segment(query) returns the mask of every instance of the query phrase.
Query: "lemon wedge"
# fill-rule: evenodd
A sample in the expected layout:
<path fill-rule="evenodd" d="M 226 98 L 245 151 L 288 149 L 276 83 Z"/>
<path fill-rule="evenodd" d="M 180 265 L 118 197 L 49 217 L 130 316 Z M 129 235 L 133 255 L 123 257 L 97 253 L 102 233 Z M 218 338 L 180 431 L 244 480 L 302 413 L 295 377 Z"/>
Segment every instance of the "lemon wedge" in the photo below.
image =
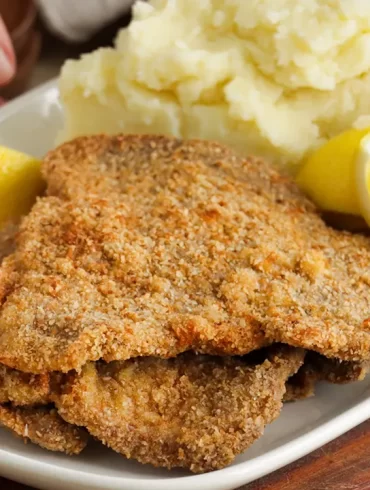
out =
<path fill-rule="evenodd" d="M 356 159 L 356 175 L 357 193 L 358 201 L 361 211 L 361 213 L 369 226 L 370 224 L 370 133 L 361 140 Z"/>
<path fill-rule="evenodd" d="M 311 154 L 303 165 L 297 176 L 297 183 L 318 206 L 323 210 L 355 215 L 361 215 L 364 208 L 363 202 L 360 206 L 357 188 L 359 181 L 356 162 L 359 148 L 363 148 L 362 142 L 364 137 L 370 133 L 370 128 L 364 129 L 351 129 L 340 134 L 330 140 Z M 368 205 L 367 211 L 370 219 L 370 198 L 367 193 Z M 370 146 L 366 146 L 368 156 L 370 156 Z M 366 165 L 362 165 L 363 171 Z"/>
<path fill-rule="evenodd" d="M 28 212 L 37 197 L 44 189 L 44 183 L 40 171 L 41 164 L 40 160 L 14 150 L 0 146 L 0 225 L 11 220 L 16 220 L 22 215 Z"/>

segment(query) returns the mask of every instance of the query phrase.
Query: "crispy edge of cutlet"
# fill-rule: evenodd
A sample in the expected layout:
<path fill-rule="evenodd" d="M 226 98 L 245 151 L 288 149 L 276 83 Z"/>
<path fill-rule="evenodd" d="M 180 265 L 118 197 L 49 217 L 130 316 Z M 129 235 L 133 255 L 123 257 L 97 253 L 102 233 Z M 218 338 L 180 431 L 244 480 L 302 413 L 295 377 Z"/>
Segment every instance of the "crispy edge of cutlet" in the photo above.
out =
<path fill-rule="evenodd" d="M 71 455 L 77 455 L 85 448 L 88 440 L 88 436 L 85 430 L 74 426 L 64 421 L 59 415 L 55 408 L 45 407 L 13 407 L 9 405 L 0 405 L 0 425 L 8 429 L 18 436 L 22 437 L 26 442 L 29 441 L 51 451 L 62 452 Z"/>
<path fill-rule="evenodd" d="M 35 405 L 45 405 L 50 403 L 50 399 L 52 387 L 51 375 L 48 373 L 36 375 L 19 371 L 0 364 L 0 404 L 8 403 L 9 402 L 16 406 Z"/>

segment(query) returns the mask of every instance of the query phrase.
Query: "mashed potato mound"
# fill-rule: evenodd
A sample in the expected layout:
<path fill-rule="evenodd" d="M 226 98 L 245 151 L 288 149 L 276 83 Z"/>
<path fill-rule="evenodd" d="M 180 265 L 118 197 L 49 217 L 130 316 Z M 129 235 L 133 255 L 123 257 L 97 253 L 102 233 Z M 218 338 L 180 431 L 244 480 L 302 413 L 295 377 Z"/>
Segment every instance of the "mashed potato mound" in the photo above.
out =
<path fill-rule="evenodd" d="M 324 141 L 356 123 L 359 118 L 370 115 L 370 2 L 362 0 L 307 0 L 300 2 L 293 0 L 153 0 L 149 3 L 137 2 L 133 10 L 133 20 L 128 27 L 120 31 L 114 48 L 100 49 L 75 61 L 67 61 L 63 68 L 60 85 L 66 120 L 61 139 L 66 140 L 81 134 L 108 132 L 164 133 L 186 138 L 194 137 L 219 140 L 247 154 L 261 155 L 292 171 L 308 152 Z"/>

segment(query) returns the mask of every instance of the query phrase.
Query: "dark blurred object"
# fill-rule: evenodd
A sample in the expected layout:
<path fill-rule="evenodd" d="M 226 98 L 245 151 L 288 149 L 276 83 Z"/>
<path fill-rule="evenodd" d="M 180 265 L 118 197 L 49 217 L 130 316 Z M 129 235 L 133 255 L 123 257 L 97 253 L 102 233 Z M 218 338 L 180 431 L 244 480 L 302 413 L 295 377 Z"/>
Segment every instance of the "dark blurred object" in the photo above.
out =
<path fill-rule="evenodd" d="M 81 54 L 90 52 L 98 48 L 112 46 L 118 30 L 128 25 L 131 19 L 131 14 L 129 13 L 122 16 L 103 28 L 88 40 L 80 43 L 67 43 L 57 37 L 49 31 L 47 26 L 41 23 L 40 29 L 42 33 L 43 40 L 41 54 L 42 59 L 51 60 L 54 56 L 60 58 L 61 54 L 65 59 L 70 58 L 78 58 Z"/>
<path fill-rule="evenodd" d="M 47 30 L 40 17 L 35 6 L 38 3 L 28 0 L 0 0 L 0 13 L 11 34 L 12 41 L 15 46 L 18 64 L 17 73 L 11 84 L 0 89 L 0 108 L 3 103 L 3 99 L 11 99 L 26 91 L 30 85 L 34 86 L 58 75 L 61 67 L 65 60 L 69 58 L 77 58 L 83 53 L 91 51 L 100 46 L 111 46 L 118 30 L 128 24 L 131 18 L 129 12 L 99 31 L 86 42 L 77 44 L 68 44 L 57 38 Z"/>
<path fill-rule="evenodd" d="M 0 0 L 0 13 L 9 32 L 15 51 L 17 62 L 17 69 L 16 74 L 10 84 L 0 89 L 0 96 L 9 99 L 15 97 L 25 91 L 32 75 L 33 69 L 39 57 L 41 45 L 41 35 L 36 29 L 37 10 L 33 0 Z"/>
<path fill-rule="evenodd" d="M 326 223 L 334 228 L 341 230 L 345 230 L 349 231 L 353 233 L 360 233 L 368 235 L 370 232 L 369 227 L 365 221 L 362 217 L 353 215 L 345 214 L 334 212 L 324 212 L 323 217 Z"/>

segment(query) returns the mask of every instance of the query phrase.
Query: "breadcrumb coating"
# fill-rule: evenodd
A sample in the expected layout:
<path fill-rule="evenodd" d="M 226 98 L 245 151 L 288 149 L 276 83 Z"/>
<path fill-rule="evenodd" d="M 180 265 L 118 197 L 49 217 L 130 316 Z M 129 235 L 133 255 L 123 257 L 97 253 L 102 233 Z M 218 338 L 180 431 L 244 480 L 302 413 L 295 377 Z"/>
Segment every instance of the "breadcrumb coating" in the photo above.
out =
<path fill-rule="evenodd" d="M 51 388 L 51 376 L 48 374 L 42 374 L 36 375 L 28 373 L 24 373 L 0 364 L 0 404 L 8 403 L 9 402 L 16 406 L 31 405 L 45 405 L 50 403 Z"/>
<path fill-rule="evenodd" d="M 85 447 L 87 443 L 88 435 L 83 429 L 70 425 L 62 419 L 54 408 L 42 407 L 26 407 L 18 408 L 6 405 L 0 405 L 0 425 L 9 429 L 17 435 L 24 438 L 25 442 L 28 440 L 42 447 L 51 451 L 63 452 L 72 455 L 79 454 Z"/>
<path fill-rule="evenodd" d="M 218 144 L 202 141 L 181 141 L 163 136 L 85 136 L 61 146 L 47 156 L 43 166 L 49 197 L 40 199 L 22 225 L 16 252 L 4 261 L 0 274 L 0 362 L 15 368 L 36 373 L 79 369 L 89 360 L 122 360 L 137 356 L 171 357 L 190 349 L 207 354 L 242 355 L 276 341 L 317 351 L 329 357 L 355 361 L 370 358 L 370 242 L 367 238 L 333 230 L 325 225 L 313 206 L 290 179 L 282 176 L 268 164 L 255 158 L 243 159 Z"/>
<path fill-rule="evenodd" d="M 0 265 L 2 260 L 14 250 L 15 246 L 15 237 L 19 227 L 18 223 L 9 222 L 1 226 L 0 231 Z"/>
<path fill-rule="evenodd" d="M 0 405 L 9 402 L 16 406 L 33 405 L 45 405 L 50 403 L 51 385 L 51 378 L 49 374 L 35 375 L 18 371 L 0 364 Z M 14 250 L 15 246 L 15 237 L 18 230 L 18 224 L 8 223 L 0 229 L 0 262 Z"/>
<path fill-rule="evenodd" d="M 188 468 L 194 472 L 204 472 L 224 467 L 261 436 L 265 425 L 273 421 L 280 413 L 287 378 L 297 371 L 305 358 L 302 350 L 284 347 L 270 352 L 268 359 L 258 366 L 249 366 L 241 359 L 225 357 L 213 357 L 186 353 L 172 359 L 145 358 L 107 364 L 99 363 L 89 363 L 82 368 L 81 374 L 71 374 L 60 398 L 56 400 L 56 405 L 62 417 L 71 423 L 86 427 L 89 432 L 114 450 L 138 461 L 168 468 L 179 467 Z"/>

